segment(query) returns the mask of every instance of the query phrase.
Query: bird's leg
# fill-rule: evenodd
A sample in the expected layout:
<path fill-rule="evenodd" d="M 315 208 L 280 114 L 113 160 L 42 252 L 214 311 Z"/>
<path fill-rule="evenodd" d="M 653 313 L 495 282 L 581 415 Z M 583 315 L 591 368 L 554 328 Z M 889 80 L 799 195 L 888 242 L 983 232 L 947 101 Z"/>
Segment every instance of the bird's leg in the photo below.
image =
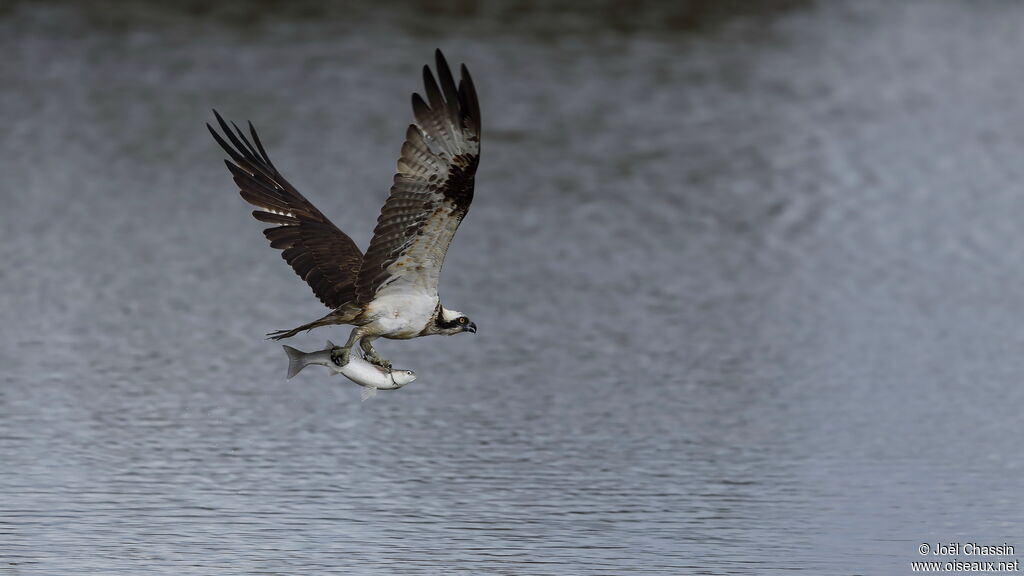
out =
<path fill-rule="evenodd" d="M 338 367 L 344 367 L 349 361 L 352 346 L 361 339 L 362 333 L 361 327 L 355 327 L 352 331 L 345 345 L 339 348 L 337 347 L 331 350 L 331 359 Z"/>
<path fill-rule="evenodd" d="M 366 360 L 385 369 L 390 371 L 392 366 L 390 362 L 380 357 L 376 352 L 372 345 L 373 338 L 366 338 L 361 340 L 360 341 L 360 347 L 362 350 Z"/>

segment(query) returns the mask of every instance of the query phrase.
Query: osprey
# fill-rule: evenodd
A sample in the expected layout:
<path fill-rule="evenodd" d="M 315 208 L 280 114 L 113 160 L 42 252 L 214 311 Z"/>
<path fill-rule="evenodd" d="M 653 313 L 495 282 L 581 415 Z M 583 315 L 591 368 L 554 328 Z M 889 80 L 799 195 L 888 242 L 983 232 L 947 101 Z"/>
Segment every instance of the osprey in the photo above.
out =
<path fill-rule="evenodd" d="M 415 122 L 408 127 L 389 195 L 379 215 L 368 249 L 364 255 L 349 236 L 339 229 L 281 175 L 269 158 L 251 122 L 249 128 L 250 140 L 233 122 L 230 127 L 214 110 L 223 137 L 207 123 L 210 133 L 231 158 L 225 162 L 244 199 L 257 208 L 252 214 L 258 220 L 275 226 L 263 230 L 272 248 L 283 250 L 282 256 L 331 312 L 319 319 L 290 330 L 275 331 L 267 336 L 276 340 L 321 326 L 336 324 L 354 325 L 346 344 L 333 355 L 340 366 L 348 363 L 352 346 L 358 343 L 368 361 L 390 369 L 390 363 L 379 356 L 371 345 L 376 338 L 407 339 L 428 335 L 476 332 L 476 326 L 465 314 L 441 306 L 438 291 L 439 276 L 449 245 L 473 198 L 475 175 L 479 158 L 481 127 L 479 105 L 471 76 L 463 64 L 458 86 L 440 49 L 436 53 L 437 79 L 427 65 L 423 70 L 426 99 L 415 93 L 411 96 Z"/>

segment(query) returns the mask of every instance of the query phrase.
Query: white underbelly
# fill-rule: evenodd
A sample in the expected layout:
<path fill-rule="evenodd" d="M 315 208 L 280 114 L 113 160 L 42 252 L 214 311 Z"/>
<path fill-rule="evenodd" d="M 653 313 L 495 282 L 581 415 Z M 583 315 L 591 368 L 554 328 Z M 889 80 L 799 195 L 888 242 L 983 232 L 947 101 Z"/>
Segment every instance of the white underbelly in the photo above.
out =
<path fill-rule="evenodd" d="M 367 327 L 373 333 L 390 338 L 411 338 L 419 334 L 432 318 L 438 304 L 438 297 L 418 292 L 412 292 L 395 290 L 390 292 L 386 287 L 377 295 L 368 308 L 368 315 L 373 319 Z"/>

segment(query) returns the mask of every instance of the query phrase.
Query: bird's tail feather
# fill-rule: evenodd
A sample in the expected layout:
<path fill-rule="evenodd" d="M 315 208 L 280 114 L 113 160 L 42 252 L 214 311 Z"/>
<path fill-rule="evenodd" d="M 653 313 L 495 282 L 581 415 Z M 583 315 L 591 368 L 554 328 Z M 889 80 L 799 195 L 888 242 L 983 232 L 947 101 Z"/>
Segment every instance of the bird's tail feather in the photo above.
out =
<path fill-rule="evenodd" d="M 318 327 L 335 324 L 345 324 L 351 322 L 355 317 L 359 309 L 339 309 L 331 312 L 322 318 L 289 330 L 278 330 L 267 334 L 268 339 L 279 340 L 292 337 L 304 331 L 308 331 Z"/>
<path fill-rule="evenodd" d="M 315 322 L 311 323 L 289 330 L 280 330 L 271 332 L 266 335 L 268 339 L 279 340 L 292 337 L 303 331 L 307 331 L 325 324 L 319 323 Z"/>
<path fill-rule="evenodd" d="M 290 346 L 282 345 L 289 358 L 289 362 L 287 374 L 287 379 L 290 379 L 300 372 L 305 366 L 310 364 L 305 360 L 306 354 L 299 350 Z"/>

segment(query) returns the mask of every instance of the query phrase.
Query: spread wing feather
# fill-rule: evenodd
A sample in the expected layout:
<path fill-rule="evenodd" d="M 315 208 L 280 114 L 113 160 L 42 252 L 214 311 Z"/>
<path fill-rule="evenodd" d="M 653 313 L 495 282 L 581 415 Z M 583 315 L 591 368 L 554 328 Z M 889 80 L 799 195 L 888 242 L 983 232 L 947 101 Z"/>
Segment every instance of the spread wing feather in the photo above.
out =
<path fill-rule="evenodd" d="M 418 94 L 413 94 L 412 101 L 415 123 L 408 128 L 389 196 L 380 213 L 371 243 L 363 259 L 356 282 L 356 299 L 358 303 L 370 302 L 382 287 L 396 283 L 410 284 L 435 295 L 441 268 L 450 243 L 473 198 L 474 179 L 479 159 L 481 126 L 478 99 L 467 68 L 462 65 L 460 81 L 457 86 L 446 61 L 438 49 L 436 56 L 437 80 L 426 65 L 423 72 L 426 101 Z"/>
<path fill-rule="evenodd" d="M 230 127 L 215 110 L 214 113 L 224 138 L 211 125 L 207 126 L 214 138 L 231 158 L 225 162 L 239 188 L 242 197 L 257 208 L 252 214 L 258 221 L 276 225 L 263 231 L 272 248 L 282 250 L 282 256 L 301 278 L 308 283 L 317 297 L 328 307 L 337 308 L 355 299 L 355 281 L 362 259 L 362 254 L 352 239 L 330 222 L 319 210 L 284 179 L 271 162 L 253 126 L 249 124 L 251 142 L 233 122 Z"/>

